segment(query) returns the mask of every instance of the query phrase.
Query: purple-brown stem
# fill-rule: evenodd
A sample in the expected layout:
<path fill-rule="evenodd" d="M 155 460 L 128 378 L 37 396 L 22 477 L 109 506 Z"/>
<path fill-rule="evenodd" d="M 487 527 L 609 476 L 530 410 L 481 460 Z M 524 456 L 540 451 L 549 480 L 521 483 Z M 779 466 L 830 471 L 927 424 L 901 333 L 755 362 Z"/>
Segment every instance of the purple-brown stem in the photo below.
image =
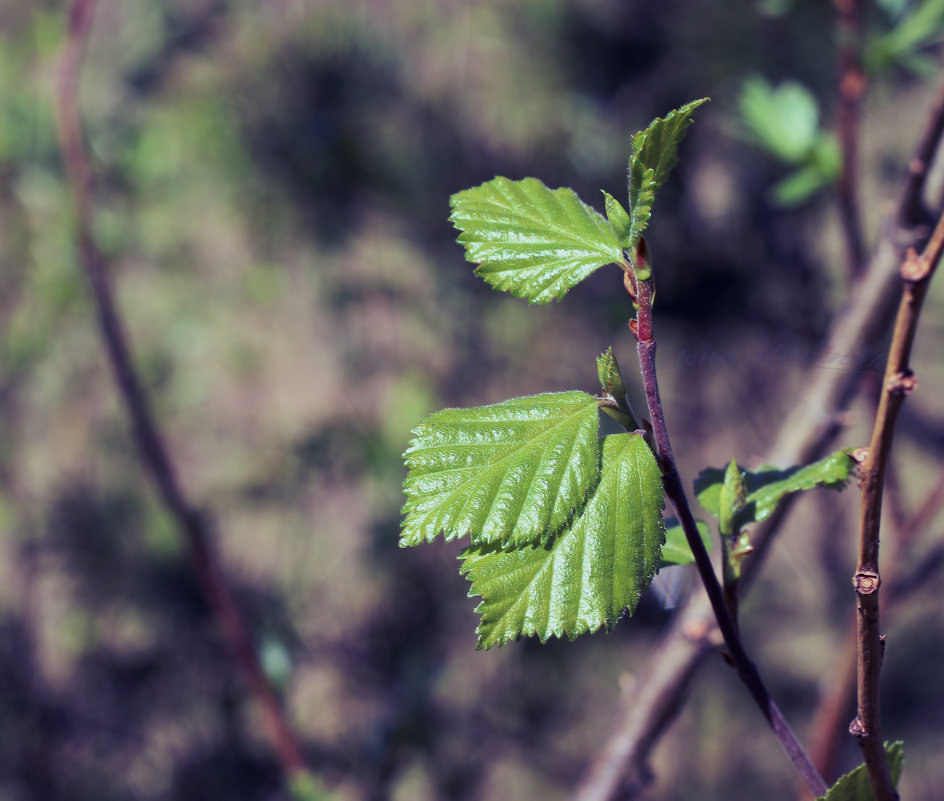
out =
<path fill-rule="evenodd" d="M 655 363 L 656 346 L 652 326 L 653 281 L 636 278 L 637 323 L 636 328 L 640 365 L 665 492 L 673 506 L 694 556 L 696 565 L 732 663 L 739 677 L 752 696 L 780 742 L 814 796 L 826 795 L 827 786 L 787 723 L 781 712 L 770 696 L 756 667 L 746 652 L 696 525 L 672 451 L 660 397 Z"/>

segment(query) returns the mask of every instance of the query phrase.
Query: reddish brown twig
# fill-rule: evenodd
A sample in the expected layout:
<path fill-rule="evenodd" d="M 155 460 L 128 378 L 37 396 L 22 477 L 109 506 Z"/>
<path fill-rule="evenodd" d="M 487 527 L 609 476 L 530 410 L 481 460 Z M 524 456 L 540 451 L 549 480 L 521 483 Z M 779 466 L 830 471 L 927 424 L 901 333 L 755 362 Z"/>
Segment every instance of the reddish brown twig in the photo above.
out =
<path fill-rule="evenodd" d="M 128 415 L 142 465 L 188 545 L 197 578 L 232 653 L 245 676 L 249 691 L 261 709 L 263 722 L 289 784 L 307 775 L 301 750 L 273 688 L 262 669 L 247 624 L 221 572 L 203 514 L 190 503 L 180 485 L 175 470 L 138 375 L 121 318 L 114 300 L 106 260 L 97 244 L 92 227 L 93 204 L 92 177 L 85 151 L 78 106 L 78 85 L 81 62 L 91 26 L 95 0 L 71 0 L 67 33 L 60 60 L 56 110 L 61 151 L 75 218 L 79 262 L 89 281 L 101 336 L 111 372 Z"/>
<path fill-rule="evenodd" d="M 861 498 L 858 563 L 853 581 L 857 600 L 858 645 L 857 654 L 857 714 L 849 729 L 859 740 L 876 801 L 896 801 L 898 796 L 890 776 L 880 733 L 879 679 L 885 643 L 879 625 L 880 572 L 879 567 L 879 534 L 885 472 L 891 449 L 897 417 L 905 398 L 917 384 L 908 364 L 924 297 L 944 247 L 944 216 L 942 216 L 931 239 L 920 256 L 910 248 L 900 269 L 904 284 L 887 362 L 883 387 L 868 454 L 860 469 Z"/>
<path fill-rule="evenodd" d="M 736 624 L 697 528 L 672 451 L 660 397 L 655 363 L 656 343 L 653 333 L 652 316 L 653 281 L 651 277 L 643 280 L 637 271 L 635 285 L 638 310 L 634 332 L 637 337 L 641 373 L 646 394 L 658 459 L 662 473 L 665 492 L 674 508 L 692 552 L 716 622 L 723 638 L 731 663 L 812 794 L 817 797 L 825 794 L 828 788 L 767 690 L 757 668 L 745 650 Z M 637 261 L 646 250 L 643 246 L 637 253 Z"/>

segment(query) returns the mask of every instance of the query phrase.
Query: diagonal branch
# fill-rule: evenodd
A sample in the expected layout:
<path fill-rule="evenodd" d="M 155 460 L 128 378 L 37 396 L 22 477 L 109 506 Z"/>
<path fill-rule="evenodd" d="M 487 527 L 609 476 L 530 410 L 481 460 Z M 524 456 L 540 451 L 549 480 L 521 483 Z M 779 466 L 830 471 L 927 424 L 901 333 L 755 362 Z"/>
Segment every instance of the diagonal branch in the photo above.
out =
<path fill-rule="evenodd" d="M 573 801 L 616 801 L 630 769 L 638 773 L 657 737 L 680 704 L 699 665 L 712 645 L 709 637 L 686 638 L 682 632 L 706 626 L 712 612 L 704 596 L 677 613 L 681 616 L 643 672 L 631 704 L 633 710 L 622 718 L 615 734 L 610 736 L 572 795 Z M 928 235 L 923 195 L 928 169 L 944 138 L 944 85 L 943 81 L 910 161 L 894 211 L 882 226 L 878 242 L 862 278 L 855 284 L 845 307 L 838 312 L 825 339 L 824 352 L 856 354 L 883 335 L 894 313 L 894 290 L 900 280 L 898 269 L 905 246 L 921 243 Z M 765 461 L 780 464 L 806 463 L 822 456 L 842 428 L 842 418 L 860 384 L 861 374 L 851 371 L 823 371 L 814 374 L 783 424 Z M 743 565 L 742 588 L 756 574 L 778 528 L 789 513 L 796 496 L 787 496 L 771 517 L 751 532 L 755 555 Z M 659 692 L 652 691 L 668 668 L 679 679 L 672 692 L 661 686 Z M 656 732 L 650 722 L 663 721 L 662 727 Z"/>
<path fill-rule="evenodd" d="M 636 299 L 638 310 L 635 329 L 641 369 L 665 491 L 675 510 L 691 549 L 715 619 L 724 641 L 731 663 L 789 757 L 814 796 L 825 795 L 827 786 L 787 723 L 781 711 L 769 694 L 757 668 L 746 652 L 737 627 L 698 531 L 673 454 L 664 417 L 658 385 L 655 360 L 656 346 L 652 325 L 652 301 L 654 290 L 652 278 L 642 280 L 637 272 Z M 644 244 L 637 253 L 636 270 L 639 266 L 640 255 L 648 250 Z"/>
<path fill-rule="evenodd" d="M 262 711 L 264 725 L 289 784 L 308 777 L 298 741 L 288 722 L 277 695 L 261 667 L 247 623 L 224 577 L 208 531 L 207 519 L 186 497 L 138 374 L 110 282 L 108 264 L 95 239 L 92 224 L 94 206 L 91 171 L 85 150 L 78 106 L 78 86 L 81 63 L 91 27 L 95 6 L 94 0 L 70 0 L 68 26 L 59 67 L 56 106 L 60 146 L 75 218 L 79 262 L 89 281 L 102 342 L 111 372 L 131 423 L 133 436 L 145 471 L 189 547 L 192 563 L 202 590 L 217 620 L 235 661 L 243 671 L 250 692 Z"/>
<path fill-rule="evenodd" d="M 879 536 L 885 474 L 891 450 L 897 416 L 906 397 L 918 384 L 908 364 L 924 299 L 944 248 L 944 216 L 942 216 L 929 242 L 920 256 L 910 248 L 901 266 L 901 276 L 904 282 L 868 455 L 860 468 L 861 497 L 858 562 L 853 582 L 857 599 L 857 716 L 850 725 L 850 732 L 858 738 L 876 801 L 896 801 L 899 797 L 891 779 L 880 733 L 879 679 L 884 646 L 879 624 L 879 605 L 881 578 L 879 568 Z"/>

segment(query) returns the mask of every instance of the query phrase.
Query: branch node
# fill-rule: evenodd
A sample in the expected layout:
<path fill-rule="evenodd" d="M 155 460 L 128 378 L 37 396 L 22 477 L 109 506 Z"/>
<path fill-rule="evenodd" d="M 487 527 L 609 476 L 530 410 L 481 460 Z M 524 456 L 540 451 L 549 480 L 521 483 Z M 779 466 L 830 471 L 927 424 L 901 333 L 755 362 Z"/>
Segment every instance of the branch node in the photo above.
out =
<path fill-rule="evenodd" d="M 918 380 L 911 370 L 904 370 L 893 375 L 886 380 L 886 391 L 894 396 L 903 397 L 909 395 L 918 386 Z"/>
<path fill-rule="evenodd" d="M 920 281 L 927 277 L 931 269 L 931 264 L 929 260 L 919 255 L 913 247 L 908 247 L 905 257 L 900 268 L 900 273 L 903 279 L 910 282 L 915 282 Z"/>
<path fill-rule="evenodd" d="M 863 739 L 869 737 L 869 734 L 863 725 L 861 720 L 857 715 L 849 725 L 849 733 L 856 738 Z"/>
<path fill-rule="evenodd" d="M 861 596 L 870 595 L 878 591 L 881 583 L 880 575 L 877 572 L 869 570 L 861 570 L 856 573 L 852 580 L 856 593 Z"/>

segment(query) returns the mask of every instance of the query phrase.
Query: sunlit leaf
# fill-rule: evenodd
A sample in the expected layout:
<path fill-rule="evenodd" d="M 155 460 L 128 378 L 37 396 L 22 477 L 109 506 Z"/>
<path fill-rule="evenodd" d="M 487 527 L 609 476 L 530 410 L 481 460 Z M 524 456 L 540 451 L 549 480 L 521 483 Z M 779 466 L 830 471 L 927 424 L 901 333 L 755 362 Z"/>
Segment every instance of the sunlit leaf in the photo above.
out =
<path fill-rule="evenodd" d="M 447 409 L 433 414 L 413 430 L 414 437 L 403 457 L 409 471 L 404 487 L 407 498 L 401 540 L 404 546 L 432 540 L 442 532 L 447 540 L 470 535 L 474 543 L 518 544 L 536 542 L 559 528 L 584 501 L 599 475 L 599 461 L 597 400 L 586 393 L 573 391 L 518 398 L 488 406 L 465 409 Z"/>
<path fill-rule="evenodd" d="M 502 176 L 478 186 L 452 195 L 450 220 L 461 233 L 457 240 L 466 248 L 466 259 L 479 265 L 475 272 L 493 287 L 541 304 L 563 297 L 566 292 L 601 266 L 622 261 L 622 252 L 613 229 L 605 218 L 583 202 L 568 188 L 552 190 L 533 177 L 514 182 Z"/>
<path fill-rule="evenodd" d="M 678 148 L 692 122 L 692 116 L 697 108 L 709 100 L 703 98 L 687 104 L 667 114 L 665 118 L 656 118 L 646 129 L 635 134 L 632 138 L 632 148 L 628 169 L 628 185 L 630 228 L 628 238 L 630 247 L 634 246 L 648 225 L 656 192 L 663 184 L 678 160 Z"/>
<path fill-rule="evenodd" d="M 764 466 L 755 471 L 741 471 L 747 492 L 743 506 L 737 516 L 735 525 L 742 526 L 763 520 L 770 516 L 782 498 L 788 494 L 818 486 L 836 489 L 842 488 L 855 467 L 855 463 L 846 450 L 840 450 L 821 460 L 804 467 L 794 467 L 783 470 L 770 466 Z M 707 468 L 700 473 L 694 484 L 698 501 L 704 508 L 715 516 L 719 516 L 721 493 L 725 478 L 725 469 Z"/>
<path fill-rule="evenodd" d="M 645 440 L 635 433 L 608 436 L 602 444 L 602 471 L 599 483 L 580 515 L 570 525 L 543 545 L 508 551 L 476 546 L 464 551 L 462 569 L 472 583 L 469 595 L 483 597 L 477 609 L 482 616 L 478 629 L 479 647 L 485 648 L 534 634 L 544 641 L 552 636 L 574 638 L 580 634 L 614 626 L 624 609 L 634 610 L 638 600 L 655 573 L 664 539 L 663 494 L 660 471 Z"/>
<path fill-rule="evenodd" d="M 817 801 L 874 801 L 874 796 L 869 782 L 865 764 L 840 777 L 837 781 L 827 792 L 825 796 L 818 797 Z M 903 741 L 897 741 L 893 743 L 885 743 L 885 751 L 892 782 L 897 787 L 903 767 Z"/>

